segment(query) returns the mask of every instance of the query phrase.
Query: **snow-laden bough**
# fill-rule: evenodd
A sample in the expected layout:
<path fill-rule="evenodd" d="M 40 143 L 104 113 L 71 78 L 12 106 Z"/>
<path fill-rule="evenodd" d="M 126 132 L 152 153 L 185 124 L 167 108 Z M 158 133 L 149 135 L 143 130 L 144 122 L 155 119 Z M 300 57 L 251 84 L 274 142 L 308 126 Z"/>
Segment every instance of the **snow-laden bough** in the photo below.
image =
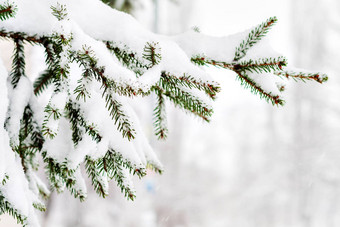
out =
<path fill-rule="evenodd" d="M 0 0 L 0 38 L 13 40 L 15 45 L 12 68 L 9 74 L 0 62 L 1 95 L 0 123 L 6 126 L 0 130 L 1 137 L 0 162 L 0 211 L 12 214 L 21 224 L 29 226 L 39 226 L 34 208 L 44 210 L 45 206 L 40 198 L 47 198 L 50 192 L 34 172 L 38 169 L 37 154 L 41 153 L 46 167 L 48 179 L 52 189 L 62 192 L 66 188 L 76 197 L 84 201 L 87 191 L 80 166 L 83 164 L 96 192 L 103 197 L 108 196 L 109 180 L 113 178 L 127 198 L 133 200 L 136 196 L 131 178 L 132 174 L 143 178 L 148 167 L 161 174 L 163 168 L 144 135 L 138 117 L 127 100 L 137 96 L 155 95 L 154 122 L 155 134 L 160 139 L 165 139 L 168 132 L 166 121 L 166 107 L 165 102 L 170 101 L 176 106 L 208 122 L 213 112 L 212 103 L 220 89 L 219 85 L 205 70 L 207 66 L 214 66 L 234 71 L 237 78 L 242 85 L 274 105 L 284 105 L 282 94 L 285 87 L 283 80 L 291 78 L 295 80 L 312 80 L 321 83 L 327 80 L 327 76 L 317 73 L 308 73 L 286 70 L 287 60 L 275 51 L 262 39 L 278 19 L 274 17 L 253 28 L 241 33 L 225 37 L 213 37 L 194 31 L 170 37 L 155 34 L 143 28 L 132 16 L 112 9 L 98 0 L 22 0 L 8 1 Z M 43 46 L 45 53 L 46 68 L 33 83 L 25 72 L 25 60 L 24 43 Z M 49 97 L 48 105 L 42 107 L 35 96 L 44 95 Z M 46 92 L 49 86 L 51 92 Z"/>

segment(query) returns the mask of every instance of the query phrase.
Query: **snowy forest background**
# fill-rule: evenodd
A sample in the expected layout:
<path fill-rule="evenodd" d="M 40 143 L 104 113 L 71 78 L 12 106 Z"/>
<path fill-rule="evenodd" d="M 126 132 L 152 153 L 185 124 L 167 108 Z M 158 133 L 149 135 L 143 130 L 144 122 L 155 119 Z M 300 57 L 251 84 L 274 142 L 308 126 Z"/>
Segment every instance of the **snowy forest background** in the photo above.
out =
<path fill-rule="evenodd" d="M 301 227 L 323 226 L 334 227 L 340 225 L 340 88 L 339 72 L 340 54 L 340 2 L 336 0 L 292 0 L 288 1 L 272 0 L 241 0 L 237 1 L 225 0 L 159 0 L 155 11 L 154 0 L 130 1 L 134 3 L 133 15 L 148 28 L 159 33 L 170 35 L 182 32 L 196 26 L 204 33 L 212 35 L 226 35 L 241 31 L 260 23 L 269 17 L 276 15 L 280 21 L 269 34 L 269 38 L 276 49 L 288 57 L 290 63 L 298 67 L 327 73 L 330 81 L 323 85 L 311 83 L 305 84 L 296 84 L 292 82 L 288 88 L 285 107 L 274 107 L 240 87 L 232 72 L 218 70 L 213 68 L 215 79 L 222 84 L 222 90 L 215 104 L 215 113 L 210 124 L 203 123 L 169 106 L 169 136 L 166 142 L 159 142 L 152 135 L 151 106 L 136 106 L 137 113 L 144 119 L 144 129 L 149 134 L 151 143 L 164 165 L 165 172 L 162 176 L 150 174 L 142 180 L 136 180 L 137 198 L 134 202 L 127 201 L 113 184 L 109 197 L 103 200 L 90 191 L 86 202 L 81 203 L 66 192 L 61 195 L 53 194 L 47 204 L 47 211 L 41 214 L 41 223 L 47 227 L 92 227 L 96 226 L 135 227 L 221 227 L 229 226 L 238 227 L 278 227 L 282 226 Z M 28 53 L 33 59 L 43 57 L 43 53 L 37 48 L 28 48 Z M 0 50 L 9 49 L 0 53 L 4 60 L 8 58 L 5 54 L 11 53 L 11 45 L 2 41 Z M 28 63 L 28 68 L 33 74 L 42 68 L 33 61 Z M 2 216 L 0 226 L 11 227 L 12 220 Z"/>

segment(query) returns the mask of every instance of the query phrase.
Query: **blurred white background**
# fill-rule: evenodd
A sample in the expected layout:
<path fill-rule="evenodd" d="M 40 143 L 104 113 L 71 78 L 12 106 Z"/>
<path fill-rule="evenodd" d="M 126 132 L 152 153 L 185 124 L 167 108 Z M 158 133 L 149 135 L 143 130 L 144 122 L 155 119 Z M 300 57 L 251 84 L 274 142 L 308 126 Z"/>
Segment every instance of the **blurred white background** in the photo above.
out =
<path fill-rule="evenodd" d="M 141 181 L 136 178 L 137 200 L 129 203 L 112 183 L 110 198 L 102 199 L 91 191 L 86 202 L 81 203 L 71 197 L 67 192 L 62 195 L 53 194 L 48 203 L 48 211 L 40 216 L 44 227 L 181 227 L 303 227 L 340 227 L 340 89 L 339 73 L 340 68 L 340 4 L 338 0 L 198 0 L 158 0 L 157 23 L 154 22 L 155 12 L 153 1 L 136 1 L 134 14 L 145 26 L 162 34 L 173 35 L 197 26 L 205 34 L 220 36 L 239 32 L 254 26 L 272 16 L 277 16 L 279 21 L 268 36 L 275 49 L 287 57 L 292 66 L 328 73 L 330 79 L 324 86 L 311 82 L 297 84 L 290 80 L 286 94 L 286 105 L 282 107 L 274 107 L 242 88 L 232 72 L 209 67 L 215 79 L 221 83 L 222 90 L 215 104 L 215 112 L 210 124 L 203 123 L 197 119 L 169 106 L 169 136 L 166 142 L 158 142 L 153 135 L 151 124 L 152 106 L 146 102 L 144 106 L 139 105 L 137 111 L 144 120 L 146 132 L 150 135 L 150 140 L 165 167 L 165 173 L 160 176 L 151 173 Z M 0 226 L 13 226 L 6 222 L 7 218 L 3 216 Z M 34 57 L 39 55 L 33 48 L 28 51 Z M 6 57 L 3 51 L 1 56 Z"/>

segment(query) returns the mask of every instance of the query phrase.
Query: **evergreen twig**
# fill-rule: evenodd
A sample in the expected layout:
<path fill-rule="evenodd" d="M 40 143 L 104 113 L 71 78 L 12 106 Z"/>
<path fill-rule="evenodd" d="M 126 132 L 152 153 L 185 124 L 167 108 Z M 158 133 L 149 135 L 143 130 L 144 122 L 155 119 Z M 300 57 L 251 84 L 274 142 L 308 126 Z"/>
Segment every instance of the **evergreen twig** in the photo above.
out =
<path fill-rule="evenodd" d="M 166 139 L 168 132 L 166 114 L 165 105 L 165 101 L 164 96 L 161 89 L 155 89 L 155 92 L 157 96 L 157 102 L 153 112 L 154 118 L 154 122 L 153 122 L 155 130 L 155 134 L 158 138 L 159 139 Z"/>
<path fill-rule="evenodd" d="M 160 48 L 157 47 L 157 44 L 159 43 L 150 43 L 148 41 L 144 48 L 143 58 L 147 60 L 149 63 L 148 68 L 150 68 L 158 64 L 161 60 Z"/>
<path fill-rule="evenodd" d="M 241 72 L 237 72 L 238 76 L 237 78 L 241 81 L 241 85 L 242 85 L 246 88 L 248 88 L 255 94 L 259 95 L 260 98 L 264 98 L 266 101 L 270 102 L 274 105 L 284 105 L 285 101 L 278 96 L 279 95 L 274 95 L 270 92 L 268 92 L 266 91 L 253 80 L 246 75 L 245 73 Z"/>
<path fill-rule="evenodd" d="M 125 49 L 123 48 L 119 48 L 114 42 L 110 41 L 105 41 L 106 46 L 108 50 L 116 56 L 124 66 L 131 70 L 135 72 L 138 77 L 142 74 L 143 74 L 144 70 L 149 69 L 148 65 L 145 64 L 143 60 L 138 58 L 136 53 L 130 50 L 125 45 Z"/>
<path fill-rule="evenodd" d="M 0 192 L 0 214 L 7 213 L 12 216 L 16 220 L 18 224 L 20 224 L 24 226 L 27 225 L 27 217 L 22 214 L 9 203 L 6 199 L 4 195 Z"/>
<path fill-rule="evenodd" d="M 0 20 L 3 21 L 12 17 L 14 17 L 17 10 L 17 7 L 16 6 L 12 4 L 7 1 L 7 2 L 3 3 L 5 4 L 0 4 Z"/>
<path fill-rule="evenodd" d="M 162 92 L 165 96 L 177 106 L 187 110 L 192 113 L 201 118 L 205 121 L 210 122 L 209 118 L 211 117 L 213 111 L 212 111 L 211 107 L 209 107 L 203 102 L 188 92 L 181 89 L 179 85 L 175 83 L 172 77 L 170 77 L 164 73 L 163 73 L 160 81 L 159 86 L 162 90 Z"/>
<path fill-rule="evenodd" d="M 104 198 L 108 195 L 108 183 L 107 181 L 102 174 L 104 174 L 104 172 L 100 171 L 98 167 L 98 161 L 95 161 L 91 159 L 91 158 L 87 156 L 85 160 L 85 165 L 86 171 L 89 177 L 91 178 L 92 184 L 97 194 Z"/>
<path fill-rule="evenodd" d="M 25 60 L 24 47 L 23 40 L 21 39 L 14 39 L 15 48 L 14 49 L 13 59 L 12 66 L 12 70 L 10 74 L 11 79 L 11 83 L 15 89 L 19 81 L 22 76 L 25 76 Z"/>
<path fill-rule="evenodd" d="M 253 29 L 251 31 L 248 35 L 248 36 L 245 41 L 244 39 L 242 42 L 236 49 L 235 54 L 234 61 L 238 61 L 245 56 L 248 50 L 265 36 L 271 27 L 277 22 L 277 18 L 275 17 L 271 17 Z"/>
<path fill-rule="evenodd" d="M 297 72 L 289 71 L 283 71 L 279 72 L 275 72 L 275 74 L 281 77 L 282 76 L 288 79 L 291 78 L 296 81 L 300 80 L 301 81 L 305 82 L 306 80 L 315 81 L 319 83 L 322 83 L 327 81 L 328 80 L 328 76 L 326 74 L 314 73 Z"/>

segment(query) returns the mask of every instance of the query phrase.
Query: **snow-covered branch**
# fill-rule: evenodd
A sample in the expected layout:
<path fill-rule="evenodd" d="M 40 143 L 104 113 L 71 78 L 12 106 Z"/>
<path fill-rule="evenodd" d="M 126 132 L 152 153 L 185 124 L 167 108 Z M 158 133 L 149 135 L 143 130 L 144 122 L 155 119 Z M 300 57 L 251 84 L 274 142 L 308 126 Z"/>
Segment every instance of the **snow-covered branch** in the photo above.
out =
<path fill-rule="evenodd" d="M 34 226 L 38 225 L 31 206 L 44 210 L 38 196 L 45 197 L 50 193 L 32 171 L 37 169 L 36 158 L 39 153 L 43 156 L 51 189 L 61 192 L 66 188 L 77 198 L 83 201 L 87 192 L 80 166 L 85 165 L 86 173 L 97 193 L 103 197 L 108 195 L 109 180 L 113 179 L 127 198 L 132 200 L 136 197 L 131 178 L 132 174 L 143 178 L 148 167 L 161 174 L 162 166 L 150 146 L 140 126 L 138 118 L 127 100 L 134 97 L 154 95 L 157 99 L 154 115 L 155 134 L 161 139 L 167 138 L 167 131 L 165 102 L 168 100 L 176 106 L 208 122 L 213 112 L 212 103 L 221 87 L 205 70 L 205 66 L 215 66 L 234 71 L 242 85 L 274 105 L 283 105 L 284 101 L 279 94 L 284 89 L 263 85 L 262 80 L 263 74 L 270 74 L 274 80 L 289 78 L 305 80 L 313 80 L 321 83 L 327 80 L 326 76 L 318 74 L 308 74 L 283 71 L 287 64 L 286 59 L 271 49 L 262 39 L 278 19 L 273 17 L 254 28 L 241 33 L 225 37 L 213 37 L 193 31 L 171 37 L 155 34 L 145 29 L 132 17 L 124 13 L 112 9 L 98 0 L 51 1 L 35 0 L 18 0 L 12 3 L 0 0 L 0 37 L 14 41 L 15 47 L 12 70 L 9 75 L 11 83 L 5 83 L 7 75 L 1 64 L 1 92 L 8 92 L 9 104 L 2 105 L 0 122 L 6 123 L 6 130 L 2 129 L 4 150 L 0 152 L 0 161 L 3 155 L 11 156 L 11 162 L 0 164 L 0 179 L 3 183 L 0 187 L 0 208 L 2 212 L 10 212 L 20 223 Z M 32 84 L 25 72 L 24 43 L 43 46 L 45 53 L 45 63 L 47 67 Z M 35 97 L 44 94 L 50 98 L 42 113 Z M 23 202 L 12 200 L 11 193 L 12 185 L 19 182 L 23 185 L 18 186 L 15 192 L 23 197 Z M 46 92 L 49 86 L 53 92 Z M 14 161 L 15 155 L 19 161 Z"/>

